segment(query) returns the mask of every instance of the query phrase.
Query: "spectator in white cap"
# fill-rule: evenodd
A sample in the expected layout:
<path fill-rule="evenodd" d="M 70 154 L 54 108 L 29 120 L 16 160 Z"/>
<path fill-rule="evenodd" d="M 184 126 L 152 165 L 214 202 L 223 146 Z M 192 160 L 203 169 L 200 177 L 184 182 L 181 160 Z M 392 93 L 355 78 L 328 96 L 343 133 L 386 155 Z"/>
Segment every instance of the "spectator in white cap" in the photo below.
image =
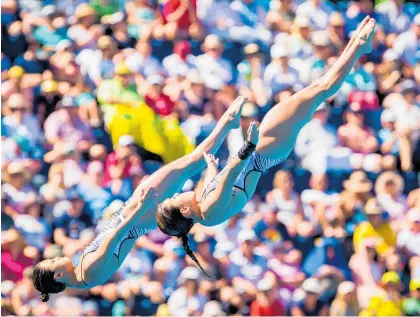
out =
<path fill-rule="evenodd" d="M 405 1 L 397 0 L 391 0 L 383 2 L 376 6 L 375 10 L 383 15 L 388 21 L 388 33 L 395 35 L 397 35 L 407 31 L 409 29 L 411 21 L 411 17 L 407 14 Z"/>
<path fill-rule="evenodd" d="M 270 10 L 267 15 L 267 23 L 270 29 L 276 33 L 284 32 L 289 33 L 291 30 L 295 16 L 293 5 L 293 0 L 278 0 L 270 2 Z"/>
<path fill-rule="evenodd" d="M 380 120 L 382 128 L 378 132 L 378 139 L 380 147 L 380 150 L 383 155 L 391 155 L 395 157 L 399 155 L 399 150 L 400 146 L 399 141 L 399 136 L 396 129 L 396 116 L 391 109 L 386 109 L 382 112 Z"/>
<path fill-rule="evenodd" d="M 309 74 L 309 78 L 307 78 L 308 82 L 312 82 L 321 77 L 327 70 L 328 66 L 327 61 L 331 56 L 331 52 L 330 48 L 331 42 L 329 35 L 327 31 L 318 31 L 312 33 L 313 55 L 312 57 L 308 59 Z"/>
<path fill-rule="evenodd" d="M 44 126 L 45 135 L 47 142 L 51 145 L 62 142 L 67 142 L 75 144 L 78 150 L 82 152 L 88 150 L 94 142 L 94 137 L 91 129 L 81 118 L 78 111 L 78 107 L 72 95 L 65 95 L 58 105 L 59 110 L 54 111 L 46 120 Z"/>
<path fill-rule="evenodd" d="M 280 92 L 289 89 L 298 90 L 302 87 L 299 79 L 299 75 L 298 71 L 289 65 L 288 61 L 289 53 L 286 47 L 280 44 L 274 44 L 271 48 L 270 53 L 272 61 L 266 68 L 264 74 L 264 80 L 265 84 L 271 88 L 273 96 Z"/>
<path fill-rule="evenodd" d="M 125 62 L 130 71 L 139 75 L 145 78 L 153 74 L 159 73 L 162 69 L 160 62 L 156 58 L 152 56 L 152 47 L 150 43 L 146 41 L 138 40 L 136 46 L 135 45 L 136 50 L 128 55 Z"/>
<path fill-rule="evenodd" d="M 21 94 L 16 93 L 11 95 L 8 99 L 6 105 L 10 113 L 4 117 L 3 122 L 5 130 L 3 133 L 8 136 L 14 138 L 18 138 L 26 140 L 29 144 L 28 143 L 29 147 L 33 147 L 41 142 L 41 130 L 38 122 L 32 114 L 32 110 L 29 105 L 27 101 Z"/>
<path fill-rule="evenodd" d="M 230 265 L 228 269 L 228 279 L 238 278 L 244 281 L 244 283 L 249 284 L 250 287 L 255 288 L 253 284 L 260 280 L 263 276 L 267 268 L 267 257 L 260 255 L 255 252 L 255 248 L 257 245 L 258 239 L 253 229 L 242 229 L 237 236 L 237 241 L 239 248 L 234 250 L 229 257 L 230 261 Z"/>
<path fill-rule="evenodd" d="M 148 77 L 147 81 L 150 86 L 145 97 L 145 101 L 147 105 L 151 107 L 156 113 L 162 116 L 166 116 L 171 114 L 174 110 L 175 104 L 163 91 L 163 88 L 165 80 L 162 76 L 155 74 Z"/>
<path fill-rule="evenodd" d="M 184 269 L 181 273 L 179 277 L 179 282 L 181 286 L 175 291 L 171 294 L 168 300 L 168 307 L 171 315 L 176 316 L 193 316 L 203 311 L 204 304 L 209 300 L 207 298 L 198 293 L 199 281 L 201 276 L 201 272 L 198 268 L 189 266 Z"/>
<path fill-rule="evenodd" d="M 379 91 L 383 94 L 387 94 L 394 91 L 396 83 L 401 79 L 402 75 L 400 67 L 400 62 L 398 54 L 394 49 L 389 49 L 384 52 L 382 59 L 382 64 L 378 68 L 377 72 L 378 72 L 377 76 L 378 80 L 378 87 Z"/>
<path fill-rule="evenodd" d="M 340 284 L 338 288 L 336 297 L 331 305 L 330 312 L 331 316 L 358 316 L 360 311 L 356 295 L 356 286 L 353 282 L 345 281 Z"/>
<path fill-rule="evenodd" d="M 297 68 L 301 63 L 307 59 L 312 56 L 311 32 L 310 23 L 309 19 L 301 16 L 297 16 L 294 21 L 293 27 L 294 31 L 291 35 L 287 37 L 285 42 L 287 43 L 290 50 L 291 63 Z M 276 43 L 282 43 L 282 41 L 278 42 L 276 37 Z"/>
<path fill-rule="evenodd" d="M 420 36 L 420 12 L 414 18 L 411 25 L 410 29 L 406 32 L 403 33 L 398 36 L 393 46 L 393 48 L 401 59 L 403 60 L 403 62 L 413 67 L 420 58 L 419 53 L 419 48 L 418 39 Z"/>
<path fill-rule="evenodd" d="M 291 312 L 291 316 L 329 316 L 329 306 L 319 299 L 322 292 L 322 288 L 319 281 L 315 278 L 309 278 L 303 282 L 302 287 L 305 294 L 303 299 L 297 301 L 292 303 Z"/>
<path fill-rule="evenodd" d="M 216 301 L 210 301 L 204 305 L 203 314 L 203 316 L 214 317 L 223 316 L 227 316 L 223 309 L 222 305 L 220 302 Z"/>
<path fill-rule="evenodd" d="M 333 55 L 337 56 L 339 55 L 346 44 L 346 40 L 344 28 L 345 22 L 343 17 L 341 13 L 335 12 L 334 12 L 330 15 L 329 20 L 329 25 L 328 29 L 330 36 L 332 44 L 332 51 Z"/>
<path fill-rule="evenodd" d="M 412 208 L 407 212 L 406 217 L 406 227 L 402 228 L 402 230 L 398 233 L 397 238 L 397 246 L 401 248 L 407 257 L 420 256 L 420 208 Z"/>
<path fill-rule="evenodd" d="M 231 62 L 223 58 L 222 55 L 224 48 L 223 44 L 219 37 L 214 34 L 210 34 L 205 39 L 202 48 L 205 53 L 197 57 L 195 61 L 195 64 L 200 74 L 201 78 L 203 78 L 207 87 L 216 90 L 218 90 L 231 81 L 233 77 Z"/>
<path fill-rule="evenodd" d="M 330 112 L 329 107 L 326 103 L 322 103 L 317 109 L 313 116 L 313 118 L 304 126 L 297 139 L 295 147 L 295 153 L 301 160 L 302 166 L 314 173 L 320 173 L 322 174 L 329 169 L 350 169 L 350 164 L 347 151 L 341 154 L 340 151 L 336 149 L 338 145 L 338 140 L 335 128 L 327 122 Z"/>
<path fill-rule="evenodd" d="M 103 182 L 105 186 L 108 186 L 111 180 L 119 177 L 126 178 L 130 176 L 130 170 L 132 167 L 132 162 L 130 159 L 135 153 L 133 146 L 135 144 L 135 140 L 133 136 L 129 135 L 122 135 L 119 139 L 118 143 L 113 152 L 108 155 L 105 163 L 104 178 Z"/>
<path fill-rule="evenodd" d="M 285 309 L 279 299 L 277 299 L 277 295 L 275 282 L 267 277 L 260 280 L 257 284 L 257 293 L 256 300 L 253 301 L 250 306 L 250 316 L 285 316 L 286 314 Z"/>
<path fill-rule="evenodd" d="M 306 18 L 310 20 L 311 26 L 314 30 L 323 30 L 327 29 L 328 23 L 328 18 L 330 14 L 334 11 L 334 9 L 329 1 L 323 0 L 307 0 L 307 1 L 299 5 L 296 10 L 296 16 L 301 16 Z"/>

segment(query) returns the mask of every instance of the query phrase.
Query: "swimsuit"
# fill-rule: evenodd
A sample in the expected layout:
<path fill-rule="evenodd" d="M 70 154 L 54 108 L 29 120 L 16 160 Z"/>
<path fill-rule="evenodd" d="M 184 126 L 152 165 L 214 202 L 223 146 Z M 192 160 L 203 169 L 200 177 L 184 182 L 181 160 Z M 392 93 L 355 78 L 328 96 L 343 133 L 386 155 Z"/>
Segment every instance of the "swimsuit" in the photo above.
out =
<path fill-rule="evenodd" d="M 286 158 L 273 159 L 265 157 L 254 152 L 251 156 L 246 166 L 242 170 L 236 180 L 234 185 L 233 194 L 234 197 L 240 189 L 245 195 L 249 201 L 250 198 L 245 188 L 246 184 L 246 179 L 251 172 L 258 172 L 262 174 L 268 169 L 276 165 L 281 163 Z M 209 194 L 211 192 L 216 189 L 219 182 L 221 176 L 225 173 L 227 169 L 225 168 L 213 179 L 209 183 L 205 188 L 202 195 L 200 201 L 205 199 Z M 228 162 L 227 166 L 230 164 Z"/>
<path fill-rule="evenodd" d="M 86 255 L 93 252 L 97 251 L 100 246 L 104 240 L 111 234 L 115 233 L 114 229 L 118 227 L 125 219 L 123 212 L 124 208 L 127 204 L 128 200 L 125 204 L 114 213 L 109 221 L 101 230 L 97 236 L 90 244 L 86 246 L 82 253 L 80 258 L 81 264 L 81 270 L 82 272 L 83 261 Z M 120 250 L 122 245 L 124 241 L 131 239 L 137 240 L 141 235 L 145 234 L 152 230 L 139 228 L 137 226 L 133 226 L 122 238 L 116 247 L 113 254 L 118 260 L 118 266 L 122 265 L 121 264 L 119 256 Z M 81 279 L 85 285 L 89 286 L 83 279 L 81 273 Z"/>

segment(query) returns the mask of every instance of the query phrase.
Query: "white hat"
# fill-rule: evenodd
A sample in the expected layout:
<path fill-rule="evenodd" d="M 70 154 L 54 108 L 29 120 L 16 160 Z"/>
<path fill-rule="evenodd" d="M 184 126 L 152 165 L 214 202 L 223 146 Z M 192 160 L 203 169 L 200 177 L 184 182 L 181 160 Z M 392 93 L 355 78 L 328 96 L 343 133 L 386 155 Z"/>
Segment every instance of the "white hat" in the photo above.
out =
<path fill-rule="evenodd" d="M 262 279 L 257 283 L 257 287 L 258 291 L 263 292 L 271 290 L 274 286 L 272 282 L 273 281 L 271 281 L 267 279 Z"/>
<path fill-rule="evenodd" d="M 152 74 L 154 75 L 150 75 L 147 79 L 147 82 L 151 84 L 152 85 L 163 85 L 164 83 L 164 78 L 161 76 L 157 74 Z"/>
<path fill-rule="evenodd" d="M 220 39 L 217 35 L 213 34 L 208 34 L 210 35 L 207 35 L 204 41 L 203 46 L 205 48 L 218 48 L 222 46 L 222 43 Z"/>
<path fill-rule="evenodd" d="M 119 138 L 118 145 L 120 147 L 122 147 L 131 145 L 135 143 L 135 140 L 133 136 L 129 135 L 123 135 Z"/>
<path fill-rule="evenodd" d="M 166 251 L 172 251 L 176 250 L 176 249 L 181 247 L 181 245 L 177 240 L 173 239 L 168 239 L 170 240 L 165 241 L 163 245 L 163 249 Z"/>
<path fill-rule="evenodd" d="M 190 267 L 187 267 L 181 272 L 180 277 L 183 280 L 195 280 L 199 279 L 200 275 L 200 271 L 195 267 L 188 266 Z"/>
<path fill-rule="evenodd" d="M 414 17 L 414 24 L 416 25 L 420 25 L 420 13 L 418 14 Z"/>
<path fill-rule="evenodd" d="M 420 221 L 420 209 L 418 208 L 412 208 L 407 212 L 407 216 L 406 216 L 409 223 L 412 223 Z"/>
<path fill-rule="evenodd" d="M 210 301 L 204 305 L 203 312 L 203 316 L 215 317 L 218 316 L 226 316 L 226 313 L 223 311 L 221 303 L 220 303 L 217 301 Z"/>
<path fill-rule="evenodd" d="M 381 121 L 386 122 L 394 122 L 396 121 L 396 117 L 393 111 L 389 109 L 385 109 L 382 113 L 381 116 Z"/>
<path fill-rule="evenodd" d="M 237 240 L 239 244 L 243 243 L 247 241 L 254 241 L 258 238 L 257 237 L 255 233 L 254 230 L 250 229 L 243 229 L 238 233 Z"/>
<path fill-rule="evenodd" d="M 385 51 L 383 55 L 383 60 L 388 62 L 390 61 L 394 61 L 398 60 L 398 55 L 396 51 L 392 49 L 389 49 Z"/>
<path fill-rule="evenodd" d="M 192 84 L 204 84 L 204 82 L 199 73 L 198 70 L 194 69 L 195 70 L 192 70 L 188 73 L 187 78 L 188 82 L 190 82 Z"/>
<path fill-rule="evenodd" d="M 274 44 L 271 48 L 270 51 L 271 58 L 274 59 L 279 58 L 286 57 L 289 55 L 286 48 L 282 45 L 278 44 Z"/>
<path fill-rule="evenodd" d="M 350 281 L 345 281 L 341 283 L 338 288 L 337 293 L 342 294 L 340 295 L 345 295 L 353 292 L 356 288 L 356 284 Z"/>
<path fill-rule="evenodd" d="M 302 285 L 302 289 L 306 292 L 312 292 L 310 293 L 320 294 L 322 290 L 321 286 L 318 280 L 314 278 L 309 278 L 305 280 Z"/>
<path fill-rule="evenodd" d="M 60 41 L 56 44 L 55 49 L 57 52 L 61 52 L 68 48 L 72 46 L 72 42 L 70 40 L 66 39 Z"/>
<path fill-rule="evenodd" d="M 106 22 L 109 24 L 116 24 L 120 22 L 124 19 L 124 13 L 120 12 L 115 12 L 117 13 L 112 14 L 107 17 Z"/>
<path fill-rule="evenodd" d="M 317 31 L 312 34 L 312 43 L 317 46 L 327 46 L 330 44 L 330 40 L 328 32 L 324 31 Z"/>
<path fill-rule="evenodd" d="M 301 16 L 297 16 L 294 21 L 295 24 L 299 27 L 308 27 L 310 26 L 310 22 L 308 18 Z"/>

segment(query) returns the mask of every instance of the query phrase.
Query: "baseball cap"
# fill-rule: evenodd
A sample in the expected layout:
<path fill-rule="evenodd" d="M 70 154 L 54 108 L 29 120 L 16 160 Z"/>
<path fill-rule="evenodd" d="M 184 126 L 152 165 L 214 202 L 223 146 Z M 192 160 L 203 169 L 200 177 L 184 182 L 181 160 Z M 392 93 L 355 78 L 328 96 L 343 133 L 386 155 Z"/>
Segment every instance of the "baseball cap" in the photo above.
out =
<path fill-rule="evenodd" d="M 46 80 L 42 82 L 41 86 L 41 90 L 44 92 L 48 93 L 57 91 L 57 82 L 54 80 Z"/>
<path fill-rule="evenodd" d="M 410 91 L 416 91 L 416 85 L 414 81 L 410 79 L 406 79 L 408 80 L 405 80 L 400 84 L 399 89 L 400 93 L 404 93 Z"/>
<path fill-rule="evenodd" d="M 352 282 L 350 281 L 345 281 L 341 283 L 338 288 L 337 293 L 344 295 L 351 293 L 356 289 L 356 285 Z"/>
<path fill-rule="evenodd" d="M 74 97 L 68 94 L 65 94 L 62 99 L 58 104 L 59 107 L 64 108 L 78 107 L 78 106 L 75 101 Z"/>
<path fill-rule="evenodd" d="M 394 122 L 396 121 L 396 117 L 394 113 L 390 109 L 386 109 L 382 112 L 381 117 L 381 121 L 386 122 Z"/>
<path fill-rule="evenodd" d="M 55 49 L 57 52 L 61 52 L 68 48 L 72 46 L 72 42 L 70 40 L 66 39 L 60 41 L 56 44 Z"/>
<path fill-rule="evenodd" d="M 383 275 L 381 279 L 381 283 L 385 285 L 388 284 L 398 284 L 400 283 L 400 279 L 399 275 L 395 272 L 393 271 L 389 271 L 391 272 L 387 272 L 384 274 Z"/>
<path fill-rule="evenodd" d="M 19 78 L 23 76 L 25 72 L 23 68 L 20 66 L 13 66 L 8 70 L 7 74 L 9 78 Z"/>
<path fill-rule="evenodd" d="M 329 33 L 325 31 L 317 31 L 313 33 L 312 39 L 312 43 L 317 46 L 328 46 L 330 43 Z"/>
<path fill-rule="evenodd" d="M 418 26 L 419 24 L 420 26 L 420 13 L 418 14 L 414 17 L 414 24 Z"/>
<path fill-rule="evenodd" d="M 279 44 L 275 44 L 271 47 L 270 52 L 271 58 L 276 59 L 274 58 L 279 58 L 286 57 L 289 55 L 286 48 L 283 45 Z"/>
<path fill-rule="evenodd" d="M 254 230 L 250 229 L 242 229 L 238 234 L 237 239 L 238 243 L 243 243 L 247 241 L 254 241 L 258 238 L 257 237 L 255 233 Z"/>
<path fill-rule="evenodd" d="M 163 85 L 164 83 L 164 78 L 161 76 L 157 74 L 152 74 L 154 75 L 150 75 L 147 79 L 147 82 L 151 84 L 152 85 Z"/>
<path fill-rule="evenodd" d="M 305 280 L 302 285 L 302 289 L 306 292 L 314 293 L 316 294 L 320 294 L 322 290 L 321 286 L 318 280 L 314 278 L 309 278 Z"/>
<path fill-rule="evenodd" d="M 246 118 L 253 118 L 258 117 L 259 111 L 258 112 L 258 108 L 254 103 L 248 102 L 243 106 L 241 117 Z"/>
<path fill-rule="evenodd" d="M 132 73 L 130 69 L 128 67 L 123 61 L 115 66 L 115 74 L 118 75 L 130 75 Z"/>
<path fill-rule="evenodd" d="M 257 287 L 258 291 L 263 292 L 271 290 L 274 286 L 272 282 L 268 278 L 260 280 L 257 284 Z"/>
<path fill-rule="evenodd" d="M 80 196 L 79 192 L 75 189 L 70 189 L 68 190 L 67 190 L 65 194 L 66 200 L 75 200 L 80 198 Z"/>
<path fill-rule="evenodd" d="M 411 292 L 413 292 L 417 290 L 420 290 L 420 278 L 416 279 L 413 279 L 410 281 L 409 288 Z"/>
<path fill-rule="evenodd" d="M 248 55 L 257 54 L 261 52 L 260 48 L 257 43 L 252 43 L 245 46 L 244 51 L 245 55 Z"/>
<path fill-rule="evenodd" d="M 135 140 L 133 136 L 129 135 L 123 135 L 119 138 L 118 145 L 120 147 L 122 147 L 131 145 L 135 143 Z"/>
<path fill-rule="evenodd" d="M 184 280 L 195 280 L 199 279 L 200 275 L 200 271 L 197 268 L 189 266 L 190 267 L 186 267 L 181 273 L 180 278 Z"/>

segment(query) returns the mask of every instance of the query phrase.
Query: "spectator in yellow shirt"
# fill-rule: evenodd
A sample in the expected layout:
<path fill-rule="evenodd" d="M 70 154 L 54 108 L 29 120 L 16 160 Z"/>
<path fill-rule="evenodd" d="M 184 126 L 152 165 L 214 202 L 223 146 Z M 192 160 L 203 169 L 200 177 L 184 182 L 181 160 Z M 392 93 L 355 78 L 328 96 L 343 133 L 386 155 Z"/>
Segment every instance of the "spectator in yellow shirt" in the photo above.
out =
<path fill-rule="evenodd" d="M 368 307 L 360 313 L 360 316 L 402 316 L 403 312 L 402 307 L 401 286 L 401 282 L 397 272 L 391 271 L 384 274 L 381 279 L 381 284 L 383 291 L 370 299 Z"/>
<path fill-rule="evenodd" d="M 383 255 L 388 252 L 389 252 L 390 248 L 396 246 L 396 235 L 391 228 L 388 222 L 385 221 L 383 217 L 383 211 L 375 198 L 370 198 L 366 204 L 365 208 L 365 212 L 369 221 L 362 223 L 356 227 L 353 238 L 354 247 L 356 251 L 357 251 L 363 239 L 370 238 L 377 238 L 379 242 L 376 247 L 376 249 L 379 255 Z"/>

